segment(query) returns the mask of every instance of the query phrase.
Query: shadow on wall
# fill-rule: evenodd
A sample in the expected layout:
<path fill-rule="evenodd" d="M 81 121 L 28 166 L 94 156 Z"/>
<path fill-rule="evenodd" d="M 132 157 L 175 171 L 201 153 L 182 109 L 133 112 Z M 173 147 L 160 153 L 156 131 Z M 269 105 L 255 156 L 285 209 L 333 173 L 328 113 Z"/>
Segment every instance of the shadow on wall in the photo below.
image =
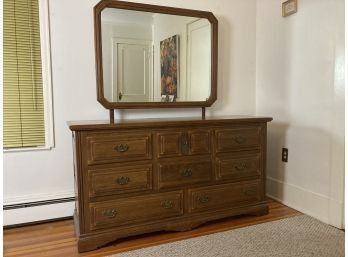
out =
<path fill-rule="evenodd" d="M 284 181 L 285 177 L 285 163 L 281 161 L 282 156 L 281 149 L 287 145 L 286 138 L 287 132 L 289 128 L 289 123 L 277 122 L 272 121 L 268 126 L 267 152 L 267 161 L 266 178 L 276 178 L 277 180 Z M 269 194 L 278 198 L 283 200 L 284 192 L 283 188 L 270 188 L 270 184 L 267 184 L 266 191 Z"/>
<path fill-rule="evenodd" d="M 268 127 L 267 172 L 267 193 L 281 200 L 285 200 L 293 196 L 285 195 L 285 192 L 296 191 L 300 197 L 304 197 L 309 194 L 325 198 L 332 197 L 332 185 L 333 174 L 344 174 L 344 161 L 340 149 L 344 149 L 344 142 L 337 137 L 331 132 L 322 128 L 291 125 L 285 122 L 271 122 Z M 289 162 L 282 162 L 281 151 L 283 147 L 289 148 Z M 339 150 L 335 151 L 336 147 Z M 333 196 L 335 198 L 340 196 Z"/>

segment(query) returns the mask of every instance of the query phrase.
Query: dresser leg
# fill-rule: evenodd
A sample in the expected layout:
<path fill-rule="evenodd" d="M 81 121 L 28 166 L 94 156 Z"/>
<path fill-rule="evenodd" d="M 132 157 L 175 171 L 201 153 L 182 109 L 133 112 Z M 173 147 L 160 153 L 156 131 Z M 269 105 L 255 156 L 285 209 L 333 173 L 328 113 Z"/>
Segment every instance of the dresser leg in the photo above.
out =
<path fill-rule="evenodd" d="M 267 215 L 269 213 L 269 209 L 268 205 L 265 205 L 261 206 L 256 210 L 248 213 L 248 215 L 258 216 Z"/>
<path fill-rule="evenodd" d="M 103 237 L 96 237 L 84 238 L 80 238 L 77 240 L 78 246 L 78 252 L 82 253 L 83 252 L 91 251 L 106 245 L 107 244 L 115 241 L 119 238 L 116 236 L 105 236 Z"/>
<path fill-rule="evenodd" d="M 86 239 L 78 239 L 78 252 L 80 253 L 93 250 L 97 249 L 99 246 L 98 244 L 94 243 L 93 242 L 93 241 Z"/>

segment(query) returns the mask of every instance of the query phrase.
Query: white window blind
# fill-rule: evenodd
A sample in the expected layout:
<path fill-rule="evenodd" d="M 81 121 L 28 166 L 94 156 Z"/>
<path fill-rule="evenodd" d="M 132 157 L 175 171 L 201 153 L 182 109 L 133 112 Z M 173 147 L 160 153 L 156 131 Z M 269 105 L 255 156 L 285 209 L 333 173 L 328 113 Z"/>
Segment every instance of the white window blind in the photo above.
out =
<path fill-rule="evenodd" d="M 3 48 L 4 54 L 3 59 L 4 75 L 3 73 L 4 85 L 3 93 L 4 101 L 4 113 L 3 117 L 4 121 L 4 148 L 40 147 L 45 145 L 45 128 L 42 73 L 42 66 L 40 44 L 40 35 L 39 12 L 38 0 L 3 0 L 3 7 L 4 16 L 3 27 Z"/>

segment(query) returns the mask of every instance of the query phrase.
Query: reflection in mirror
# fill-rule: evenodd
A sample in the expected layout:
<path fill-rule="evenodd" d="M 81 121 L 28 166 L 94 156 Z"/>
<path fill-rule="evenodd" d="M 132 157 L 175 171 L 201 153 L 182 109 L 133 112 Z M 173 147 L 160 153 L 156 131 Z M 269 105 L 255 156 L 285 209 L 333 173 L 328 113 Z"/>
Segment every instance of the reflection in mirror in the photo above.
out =
<path fill-rule="evenodd" d="M 110 102 L 172 102 L 195 101 L 206 101 L 211 92 L 211 23 L 206 19 L 192 17 L 145 12 L 111 8 L 105 8 L 101 14 L 102 50 L 104 97 Z"/>

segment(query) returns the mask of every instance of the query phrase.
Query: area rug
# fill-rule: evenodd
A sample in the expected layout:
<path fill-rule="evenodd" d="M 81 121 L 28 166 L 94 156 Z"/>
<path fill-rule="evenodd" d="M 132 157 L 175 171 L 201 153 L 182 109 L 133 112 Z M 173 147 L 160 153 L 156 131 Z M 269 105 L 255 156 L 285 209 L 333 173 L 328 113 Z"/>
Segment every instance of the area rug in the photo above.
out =
<path fill-rule="evenodd" d="M 298 216 L 246 227 L 194 238 L 131 251 L 112 255 L 112 257 L 344 257 L 344 232 L 331 226 L 325 224 L 315 219 L 305 215 Z"/>

